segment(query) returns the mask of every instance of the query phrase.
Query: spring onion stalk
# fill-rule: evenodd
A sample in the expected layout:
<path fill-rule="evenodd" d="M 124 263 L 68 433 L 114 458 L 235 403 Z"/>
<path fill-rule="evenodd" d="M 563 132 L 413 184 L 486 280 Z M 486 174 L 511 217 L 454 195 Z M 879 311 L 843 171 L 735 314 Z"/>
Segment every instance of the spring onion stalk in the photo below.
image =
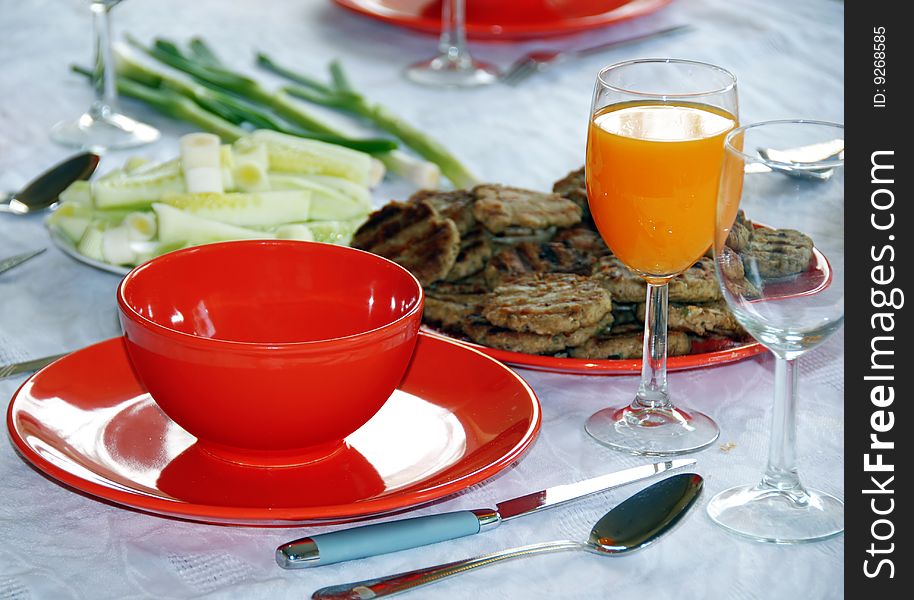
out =
<path fill-rule="evenodd" d="M 182 136 L 179 142 L 181 164 L 187 191 L 191 193 L 201 193 L 205 192 L 222 193 L 223 189 L 221 162 L 221 143 L 219 137 L 213 134 L 205 133 L 193 133 Z"/>
<path fill-rule="evenodd" d="M 269 91 L 252 79 L 234 72 L 222 64 L 201 40 L 197 39 L 190 43 L 197 49 L 185 54 L 174 44 L 165 40 L 157 40 L 152 47 L 146 47 L 133 38 L 128 38 L 131 44 L 153 58 L 190 76 L 197 81 L 237 95 L 252 103 L 265 105 L 285 120 L 308 131 L 306 137 L 345 146 L 375 154 L 388 170 L 401 176 L 421 187 L 437 187 L 437 180 L 430 186 L 431 176 L 436 172 L 426 166 L 426 161 L 393 151 L 393 147 L 379 148 L 376 140 L 351 140 L 335 129 L 304 110 L 296 100 L 285 90 Z M 460 165 L 445 149 L 438 148 L 439 156 L 450 157 L 447 164 Z M 455 175 L 461 186 L 476 181 L 471 176 L 459 177 Z M 258 127 L 292 133 L 297 132 L 255 123 Z M 380 175 L 384 172 L 376 167 L 375 174 Z M 201 61 L 202 52 L 206 54 L 206 59 Z M 329 106 L 329 100 L 323 103 Z M 453 168 L 454 174 L 459 169 Z"/>
<path fill-rule="evenodd" d="M 132 241 L 147 241 L 151 240 L 156 236 L 157 228 L 155 216 L 151 213 L 147 212 L 132 212 L 124 218 L 123 225 L 129 232 L 129 239 Z"/>
<path fill-rule="evenodd" d="M 358 149 L 383 153 L 395 148 L 396 144 L 388 140 L 352 140 L 307 111 L 285 91 L 271 91 L 265 88 L 255 80 L 235 72 L 222 65 L 215 65 L 210 61 L 201 61 L 185 54 L 173 43 L 160 39 L 156 40 L 152 46 L 147 47 L 134 38 L 128 36 L 128 43 L 153 58 L 192 77 L 196 81 L 237 95 L 252 103 L 268 107 L 283 119 L 303 129 L 308 137 L 344 146 L 354 146 Z M 254 122 L 253 125 L 273 129 L 278 128 L 262 122 Z M 224 105 L 232 103 L 221 94 L 216 99 Z"/>
<path fill-rule="evenodd" d="M 116 80 L 117 89 L 120 94 L 142 101 L 167 116 L 188 122 L 204 130 L 220 136 L 223 140 L 232 141 L 241 137 L 247 133 L 243 128 L 203 108 L 189 98 L 171 89 L 153 87 L 129 78 L 118 76 Z M 94 76 L 91 71 L 82 67 L 72 66 L 72 70 L 90 79 Z"/>
<path fill-rule="evenodd" d="M 278 64 L 262 52 L 257 54 L 257 63 L 265 69 L 299 84 L 287 86 L 283 89 L 289 94 L 307 101 L 345 112 L 369 121 L 379 128 L 395 136 L 422 157 L 438 165 L 442 173 L 457 187 L 470 187 L 476 184 L 477 180 L 463 164 L 441 144 L 405 121 L 380 104 L 372 103 L 353 89 L 339 62 L 333 61 L 330 66 L 332 85 L 326 85 Z M 418 176 L 431 176 L 428 172 Z"/>

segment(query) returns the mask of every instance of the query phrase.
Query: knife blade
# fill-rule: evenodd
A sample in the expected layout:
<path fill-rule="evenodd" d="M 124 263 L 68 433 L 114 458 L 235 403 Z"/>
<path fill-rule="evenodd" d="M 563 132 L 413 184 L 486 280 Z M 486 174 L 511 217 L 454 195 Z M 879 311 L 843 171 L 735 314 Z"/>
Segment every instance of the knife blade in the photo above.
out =
<path fill-rule="evenodd" d="M 281 545 L 276 549 L 275 558 L 280 567 L 288 569 L 309 568 L 408 549 L 475 534 L 492 529 L 504 521 L 550 508 L 581 498 L 697 463 L 694 459 L 676 459 L 630 468 L 574 483 L 555 486 L 496 504 L 496 508 L 475 509 L 420 517 L 362 526 L 301 538 Z"/>
<path fill-rule="evenodd" d="M 67 354 L 57 354 L 59 355 L 48 356 L 12 364 L 0 365 L 0 380 L 9 377 L 19 374 L 31 372 L 42 368 L 62 357 Z"/>
<path fill-rule="evenodd" d="M 41 249 L 9 257 L 0 261 L 0 273 L 7 271 L 45 252 L 46 248 L 41 248 Z"/>

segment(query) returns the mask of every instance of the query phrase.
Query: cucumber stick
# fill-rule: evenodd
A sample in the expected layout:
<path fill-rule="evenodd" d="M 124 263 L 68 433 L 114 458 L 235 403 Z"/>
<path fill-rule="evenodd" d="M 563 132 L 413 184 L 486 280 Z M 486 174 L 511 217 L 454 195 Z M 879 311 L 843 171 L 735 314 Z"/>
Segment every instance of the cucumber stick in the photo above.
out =
<path fill-rule="evenodd" d="M 317 221 L 330 220 L 347 220 L 367 214 L 372 210 L 370 199 L 366 202 L 363 198 L 341 192 L 339 188 L 335 188 L 311 177 L 283 174 L 273 174 L 269 176 L 269 187 L 274 190 L 305 190 L 311 193 L 311 203 L 310 218 Z M 345 180 L 327 177 L 326 179 L 333 179 L 347 183 L 352 183 Z"/>
<path fill-rule="evenodd" d="M 184 243 L 199 244 L 211 242 L 247 239 L 255 239 L 272 238 L 276 235 L 266 232 L 247 228 L 208 219 L 193 213 L 179 209 L 164 203 L 154 203 L 152 207 L 157 217 L 158 225 L 159 241 L 164 244 L 177 244 Z"/>
<path fill-rule="evenodd" d="M 270 170 L 283 173 L 329 175 L 344 178 L 365 187 L 372 185 L 377 177 L 375 160 L 368 154 L 332 144 L 298 137 L 267 130 L 258 130 L 235 142 L 235 148 L 242 153 L 249 152 L 253 146 L 261 144 L 266 147 Z"/>
<path fill-rule="evenodd" d="M 309 219 L 312 192 L 301 190 L 248 193 L 214 194 L 210 193 L 167 195 L 162 198 L 162 203 L 203 218 L 233 225 L 252 227 L 272 227 L 291 222 L 304 221 Z"/>

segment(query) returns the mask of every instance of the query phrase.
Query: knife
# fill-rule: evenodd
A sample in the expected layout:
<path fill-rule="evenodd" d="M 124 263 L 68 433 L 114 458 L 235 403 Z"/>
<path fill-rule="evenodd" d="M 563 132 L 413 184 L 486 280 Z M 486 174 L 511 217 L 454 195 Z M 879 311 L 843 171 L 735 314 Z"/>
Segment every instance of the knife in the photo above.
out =
<path fill-rule="evenodd" d="M 2 379 L 23 373 L 31 372 L 42 368 L 62 357 L 67 354 L 60 354 L 58 355 L 48 356 L 17 363 L 4 365 L 0 365 L 0 379 Z"/>
<path fill-rule="evenodd" d="M 280 567 L 288 569 L 310 568 L 408 549 L 475 534 L 495 528 L 504 521 L 550 508 L 590 495 L 649 478 L 658 474 L 695 464 L 695 459 L 677 459 L 627 469 L 574 483 L 556 486 L 499 503 L 493 508 L 466 510 L 362 526 L 306 537 L 283 544 L 276 549 L 275 558 Z"/>

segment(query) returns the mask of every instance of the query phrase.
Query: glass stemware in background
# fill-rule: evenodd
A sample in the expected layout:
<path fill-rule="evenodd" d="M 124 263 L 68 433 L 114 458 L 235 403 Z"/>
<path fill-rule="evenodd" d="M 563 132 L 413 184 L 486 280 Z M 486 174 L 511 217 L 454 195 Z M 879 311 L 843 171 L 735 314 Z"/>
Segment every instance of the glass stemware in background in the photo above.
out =
<path fill-rule="evenodd" d="M 589 205 L 598 230 L 614 255 L 627 267 L 637 272 L 648 284 L 641 384 L 630 405 L 601 410 L 587 419 L 586 430 L 597 442 L 638 455 L 673 455 L 699 450 L 714 442 L 720 433 L 715 423 L 702 413 L 675 408 L 668 393 L 666 365 L 667 353 L 668 281 L 697 262 L 712 244 L 714 211 L 723 153 L 723 137 L 737 125 L 738 108 L 735 77 L 726 70 L 708 64 L 674 59 L 650 59 L 625 62 L 602 69 L 598 77 L 592 103 L 585 172 Z"/>
<path fill-rule="evenodd" d="M 448 87 L 473 87 L 494 83 L 498 78 L 496 69 L 487 64 L 475 61 L 470 54 L 466 42 L 466 0 L 442 0 L 442 31 L 439 43 L 439 55 L 432 59 L 415 64 L 407 69 L 406 74 L 409 79 L 420 84 Z"/>
<path fill-rule="evenodd" d="M 95 43 L 95 99 L 88 111 L 75 120 L 59 122 L 51 129 L 51 139 L 58 143 L 97 151 L 108 149 L 128 148 L 150 143 L 158 139 L 160 134 L 157 129 L 119 113 L 117 103 L 116 76 L 111 45 L 109 11 L 122 0 L 90 0 L 90 8 L 92 12 Z"/>
<path fill-rule="evenodd" d="M 706 509 L 713 520 L 730 531 L 761 541 L 794 543 L 826 539 L 843 531 L 844 503 L 827 494 L 805 487 L 799 479 L 796 463 L 797 357 L 818 345 L 842 325 L 844 309 L 844 212 L 843 125 L 809 121 L 772 121 L 737 129 L 726 138 L 716 223 L 715 260 L 724 298 L 740 324 L 776 356 L 775 394 L 768 465 L 760 483 L 727 489 L 713 498 Z M 759 224 L 786 231 L 768 236 L 767 244 L 747 243 L 748 231 L 760 232 Z"/>

